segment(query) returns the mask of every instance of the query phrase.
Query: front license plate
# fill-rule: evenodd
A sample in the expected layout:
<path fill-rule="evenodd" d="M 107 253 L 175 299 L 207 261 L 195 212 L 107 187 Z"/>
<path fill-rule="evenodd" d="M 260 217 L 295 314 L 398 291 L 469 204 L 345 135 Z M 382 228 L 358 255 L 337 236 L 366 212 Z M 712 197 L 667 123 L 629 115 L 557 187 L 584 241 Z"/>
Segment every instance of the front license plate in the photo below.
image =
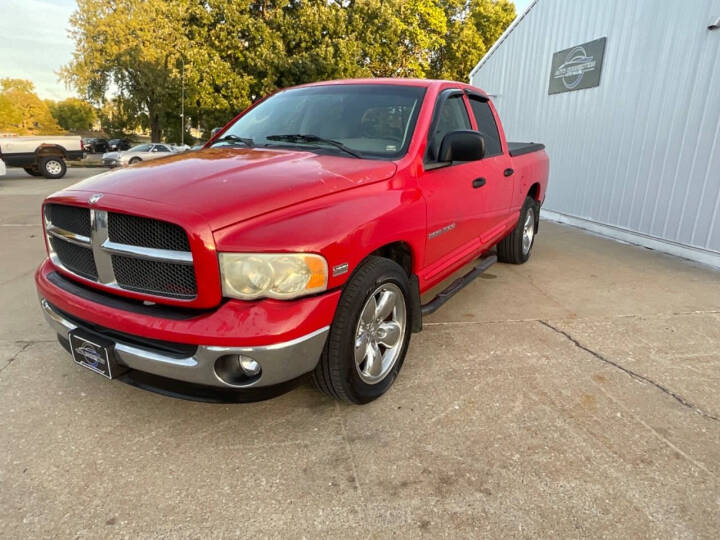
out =
<path fill-rule="evenodd" d="M 113 346 L 112 342 L 96 336 L 79 331 L 72 331 L 69 336 L 70 347 L 74 361 L 83 366 L 110 379 L 118 375 L 117 370 L 117 364 L 115 364 L 112 350 Z"/>

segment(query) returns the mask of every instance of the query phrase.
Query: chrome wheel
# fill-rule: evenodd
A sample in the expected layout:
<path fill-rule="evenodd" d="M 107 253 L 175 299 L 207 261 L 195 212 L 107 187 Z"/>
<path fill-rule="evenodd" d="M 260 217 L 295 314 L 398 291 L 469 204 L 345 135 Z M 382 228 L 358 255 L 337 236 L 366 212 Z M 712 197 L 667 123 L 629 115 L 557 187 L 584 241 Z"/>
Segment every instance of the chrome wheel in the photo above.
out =
<path fill-rule="evenodd" d="M 46 170 L 49 174 L 54 176 L 62 173 L 62 165 L 59 161 L 55 160 L 50 160 L 46 162 L 45 167 Z"/>
<path fill-rule="evenodd" d="M 526 218 L 523 227 L 522 246 L 523 254 L 526 255 L 528 254 L 532 246 L 535 232 L 535 219 L 534 212 L 533 208 L 527 208 Z"/>
<path fill-rule="evenodd" d="M 383 380 L 393 368 L 399 358 L 402 348 L 406 331 L 407 313 L 404 295 L 398 286 L 393 283 L 385 283 L 377 288 L 370 296 L 363 307 L 356 329 L 354 351 L 356 369 L 361 379 L 368 384 L 375 384 Z"/>

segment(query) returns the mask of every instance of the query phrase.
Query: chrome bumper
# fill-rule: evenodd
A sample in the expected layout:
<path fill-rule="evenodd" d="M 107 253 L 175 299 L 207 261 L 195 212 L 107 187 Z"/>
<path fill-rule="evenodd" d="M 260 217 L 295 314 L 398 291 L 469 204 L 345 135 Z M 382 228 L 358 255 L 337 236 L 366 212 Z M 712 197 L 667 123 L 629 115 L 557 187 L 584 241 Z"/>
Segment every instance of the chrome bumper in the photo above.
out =
<path fill-rule="evenodd" d="M 235 347 L 199 346 L 193 356 L 185 358 L 175 358 L 149 348 L 143 348 L 116 341 L 114 351 L 117 362 L 132 369 L 180 381 L 222 388 L 251 388 L 271 386 L 294 379 L 314 369 L 320 357 L 330 328 L 324 327 L 314 332 L 291 341 L 258 347 Z M 243 385 L 231 385 L 219 378 L 215 371 L 215 363 L 221 356 L 239 354 L 250 357 L 260 364 L 262 371 L 260 377 Z M 44 316 L 50 325 L 62 338 L 67 339 L 70 332 L 79 327 L 76 323 L 69 320 L 55 309 L 42 297 L 40 301 Z"/>

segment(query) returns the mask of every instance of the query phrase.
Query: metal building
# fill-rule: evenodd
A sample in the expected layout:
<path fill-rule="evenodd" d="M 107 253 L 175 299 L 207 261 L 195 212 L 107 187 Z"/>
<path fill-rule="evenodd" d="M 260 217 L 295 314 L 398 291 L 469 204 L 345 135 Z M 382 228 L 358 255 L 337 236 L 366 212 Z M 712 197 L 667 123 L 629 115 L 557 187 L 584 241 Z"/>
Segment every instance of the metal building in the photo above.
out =
<path fill-rule="evenodd" d="M 550 184 L 544 208 L 544 216 L 624 240 L 720 267 L 720 27 L 720 0 L 535 0 L 511 25 L 471 72 L 471 82 L 492 94 L 509 140 L 545 142 L 551 162 Z"/>

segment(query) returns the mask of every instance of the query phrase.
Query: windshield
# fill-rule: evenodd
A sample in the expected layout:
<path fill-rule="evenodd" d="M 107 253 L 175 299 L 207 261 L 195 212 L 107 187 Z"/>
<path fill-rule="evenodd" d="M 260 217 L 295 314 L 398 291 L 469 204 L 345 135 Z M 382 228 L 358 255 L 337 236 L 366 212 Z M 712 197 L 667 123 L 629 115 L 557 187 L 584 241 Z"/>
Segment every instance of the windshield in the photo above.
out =
<path fill-rule="evenodd" d="M 150 150 L 151 145 L 147 144 L 141 144 L 130 148 L 129 152 L 146 152 Z"/>
<path fill-rule="evenodd" d="M 353 154 L 370 158 L 397 158 L 405 153 L 410 142 L 425 91 L 423 87 L 392 85 L 349 85 L 320 86 L 285 90 L 265 100 L 235 122 L 221 137 L 213 146 L 297 146 L 347 155 Z"/>

